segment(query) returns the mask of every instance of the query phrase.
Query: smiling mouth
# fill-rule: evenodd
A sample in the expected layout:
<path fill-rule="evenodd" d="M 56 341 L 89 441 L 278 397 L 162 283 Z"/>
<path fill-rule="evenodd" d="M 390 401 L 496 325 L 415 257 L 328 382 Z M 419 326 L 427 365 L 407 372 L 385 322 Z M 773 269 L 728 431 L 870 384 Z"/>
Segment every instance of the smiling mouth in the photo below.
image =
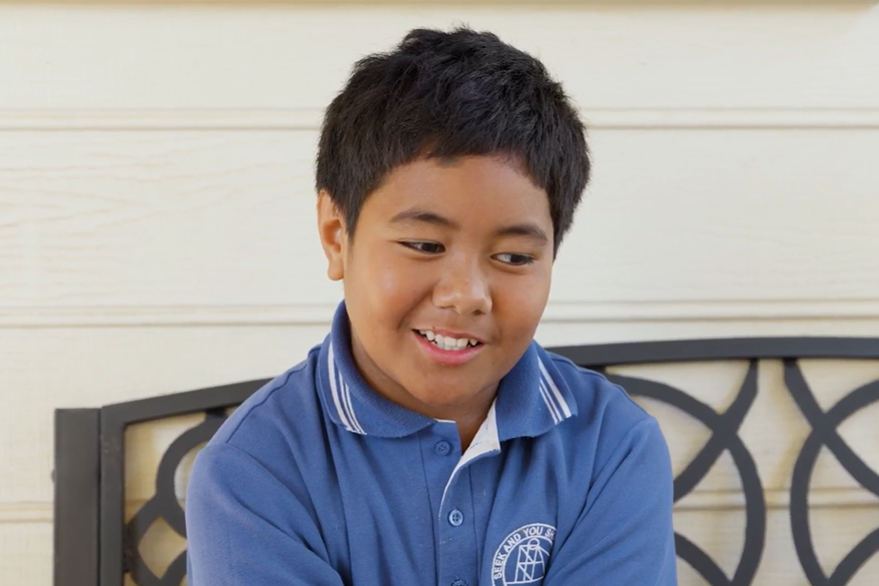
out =
<path fill-rule="evenodd" d="M 441 335 L 429 330 L 414 330 L 417 334 L 442 350 L 451 351 L 461 351 L 481 345 L 480 341 L 469 338 L 455 338 Z"/>

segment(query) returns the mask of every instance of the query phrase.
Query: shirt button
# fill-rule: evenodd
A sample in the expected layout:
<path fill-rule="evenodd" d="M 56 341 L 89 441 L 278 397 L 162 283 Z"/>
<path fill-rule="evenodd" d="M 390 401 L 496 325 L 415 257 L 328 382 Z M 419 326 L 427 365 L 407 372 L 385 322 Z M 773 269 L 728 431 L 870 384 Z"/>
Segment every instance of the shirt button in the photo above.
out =
<path fill-rule="evenodd" d="M 463 513 L 457 509 L 453 509 L 449 514 L 448 519 L 450 524 L 455 527 L 459 526 L 463 523 L 464 517 Z"/>
<path fill-rule="evenodd" d="M 467 586 L 467 584 L 465 581 L 461 580 L 454 580 L 456 581 L 452 582 L 451 586 Z"/>
<path fill-rule="evenodd" d="M 451 449 L 450 443 L 446 441 L 441 441 L 435 444 L 435 453 L 441 456 L 444 456 L 450 453 Z"/>

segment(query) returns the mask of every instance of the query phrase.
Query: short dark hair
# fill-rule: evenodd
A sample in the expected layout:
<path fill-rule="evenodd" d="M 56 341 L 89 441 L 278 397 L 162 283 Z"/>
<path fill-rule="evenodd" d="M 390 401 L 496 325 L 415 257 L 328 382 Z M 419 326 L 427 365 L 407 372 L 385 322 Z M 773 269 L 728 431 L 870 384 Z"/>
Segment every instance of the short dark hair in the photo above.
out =
<path fill-rule="evenodd" d="M 394 168 L 420 158 L 502 154 L 518 160 L 531 180 L 548 194 L 554 233 L 554 252 L 570 226 L 589 177 L 590 163 L 584 127 L 561 85 L 551 78 L 540 60 L 501 41 L 496 35 L 460 27 L 450 32 L 427 29 L 412 29 L 392 52 L 366 56 L 355 64 L 347 84 L 326 109 L 317 156 L 316 189 L 326 191 L 345 216 L 347 228 L 352 237 L 364 200 Z"/>

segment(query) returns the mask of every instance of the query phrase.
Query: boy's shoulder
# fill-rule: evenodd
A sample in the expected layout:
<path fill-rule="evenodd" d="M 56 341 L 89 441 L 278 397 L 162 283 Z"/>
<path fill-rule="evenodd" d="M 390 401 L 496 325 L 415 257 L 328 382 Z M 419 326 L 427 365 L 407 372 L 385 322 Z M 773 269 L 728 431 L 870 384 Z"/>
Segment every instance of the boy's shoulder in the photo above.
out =
<path fill-rule="evenodd" d="M 255 451 L 264 452 L 274 442 L 289 443 L 289 434 L 310 433 L 322 426 L 321 411 L 318 407 L 319 400 L 315 390 L 317 366 L 320 346 L 316 346 L 309 351 L 307 358 L 267 383 L 236 408 L 210 440 L 209 445 L 229 445 L 253 455 Z"/>
<path fill-rule="evenodd" d="M 656 420 L 637 403 L 631 397 L 621 386 L 609 380 L 604 374 L 579 366 L 567 358 L 547 350 L 542 350 L 547 362 L 553 366 L 555 376 L 566 385 L 577 406 L 577 412 L 567 427 L 576 435 L 586 434 L 603 443 L 617 443 L 629 436 L 639 433 L 653 434 L 658 426 Z"/>
<path fill-rule="evenodd" d="M 543 353 L 556 370 L 558 375 L 569 387 L 580 405 L 592 408 L 611 404 L 629 411 L 632 417 L 639 419 L 650 417 L 629 395 L 621 385 L 612 382 L 602 373 L 578 365 L 568 358 L 546 349 L 542 349 Z"/>

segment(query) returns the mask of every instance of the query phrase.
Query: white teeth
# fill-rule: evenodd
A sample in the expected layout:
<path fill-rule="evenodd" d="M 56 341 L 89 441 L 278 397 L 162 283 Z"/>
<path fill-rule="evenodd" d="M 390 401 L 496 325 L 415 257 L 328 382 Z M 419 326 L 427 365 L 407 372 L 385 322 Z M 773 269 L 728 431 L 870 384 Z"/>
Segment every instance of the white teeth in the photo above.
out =
<path fill-rule="evenodd" d="M 446 350 L 461 350 L 471 346 L 476 346 L 479 342 L 473 339 L 465 338 L 458 339 L 447 336 L 436 334 L 432 331 L 428 330 L 418 330 L 418 332 L 439 347 Z"/>

